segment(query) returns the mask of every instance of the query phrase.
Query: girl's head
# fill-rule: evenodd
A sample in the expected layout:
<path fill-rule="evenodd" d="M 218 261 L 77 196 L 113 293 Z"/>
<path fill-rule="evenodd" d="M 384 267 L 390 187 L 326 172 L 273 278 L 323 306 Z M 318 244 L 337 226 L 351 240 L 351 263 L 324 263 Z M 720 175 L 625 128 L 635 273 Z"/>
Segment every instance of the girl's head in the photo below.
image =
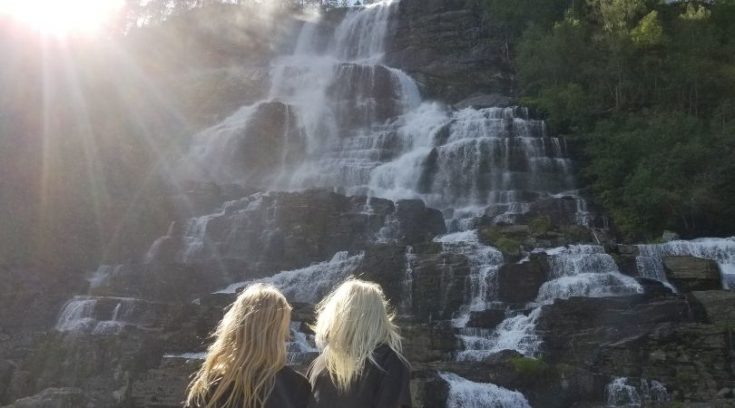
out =
<path fill-rule="evenodd" d="M 320 302 L 317 308 L 317 316 L 315 326 L 316 342 L 322 353 L 313 366 L 311 372 L 311 382 L 315 382 L 318 375 L 322 370 L 326 369 L 335 385 L 342 390 L 346 390 L 352 381 L 361 374 L 366 361 L 372 361 L 372 352 L 378 345 L 385 344 L 401 356 L 401 339 L 381 287 L 375 283 L 354 279 L 350 279 L 341 285 Z"/>
<path fill-rule="evenodd" d="M 286 363 L 286 343 L 289 333 L 291 308 L 283 294 L 271 285 L 261 284 L 253 284 L 241 293 L 225 314 L 214 334 L 215 340 L 208 350 L 205 361 L 189 387 L 187 404 L 213 407 L 219 402 L 225 401 L 225 407 L 235 407 L 236 402 L 245 406 L 259 408 L 263 406 L 273 387 L 275 375 Z"/>

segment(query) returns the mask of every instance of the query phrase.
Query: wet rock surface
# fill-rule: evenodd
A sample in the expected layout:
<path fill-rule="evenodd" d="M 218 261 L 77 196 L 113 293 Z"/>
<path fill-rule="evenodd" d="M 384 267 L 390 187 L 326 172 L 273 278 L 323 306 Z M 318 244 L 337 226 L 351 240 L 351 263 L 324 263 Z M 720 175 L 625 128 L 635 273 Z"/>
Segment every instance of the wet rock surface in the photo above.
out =
<path fill-rule="evenodd" d="M 399 15 L 385 56 L 389 64 L 403 69 L 416 78 L 430 98 L 438 98 L 453 104 L 474 93 L 495 93 L 509 95 L 512 87 L 512 70 L 505 45 L 501 40 L 500 30 L 489 21 L 483 19 L 483 14 L 478 5 L 462 0 L 434 0 L 430 1 L 410 0 L 399 3 Z"/>
<path fill-rule="evenodd" d="M 719 267 L 716 262 L 709 260 L 688 256 L 668 256 L 663 258 L 664 269 L 669 280 L 678 288 L 684 292 L 688 292 L 696 290 L 713 290 L 722 289 L 722 279 L 720 273 Z"/>

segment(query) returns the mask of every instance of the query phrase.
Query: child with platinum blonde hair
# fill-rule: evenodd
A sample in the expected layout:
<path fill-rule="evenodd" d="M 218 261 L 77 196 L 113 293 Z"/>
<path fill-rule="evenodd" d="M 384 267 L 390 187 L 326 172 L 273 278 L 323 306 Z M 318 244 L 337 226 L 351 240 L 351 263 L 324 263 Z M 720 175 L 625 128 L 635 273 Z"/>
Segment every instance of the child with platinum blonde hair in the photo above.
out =
<path fill-rule="evenodd" d="M 314 328 L 317 345 L 322 352 L 312 364 L 310 375 L 315 401 L 310 407 L 349 408 L 400 408 L 411 407 L 410 387 L 410 369 L 402 353 L 401 339 L 381 287 L 375 283 L 350 278 L 317 305 L 317 316 Z"/>

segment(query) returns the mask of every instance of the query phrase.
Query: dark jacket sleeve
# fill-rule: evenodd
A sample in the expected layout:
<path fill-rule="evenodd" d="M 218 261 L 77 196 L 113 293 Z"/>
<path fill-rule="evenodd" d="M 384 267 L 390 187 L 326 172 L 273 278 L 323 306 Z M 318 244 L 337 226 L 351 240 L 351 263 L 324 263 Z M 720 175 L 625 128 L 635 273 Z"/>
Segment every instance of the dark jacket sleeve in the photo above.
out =
<path fill-rule="evenodd" d="M 286 368 L 287 376 L 287 380 L 282 383 L 280 387 L 277 387 L 279 392 L 283 392 L 288 394 L 291 398 L 285 398 L 284 401 L 292 401 L 293 405 L 289 404 L 289 408 L 306 408 L 313 405 L 313 396 L 310 383 L 308 381 L 303 375 L 289 368 Z"/>
<path fill-rule="evenodd" d="M 381 380 L 379 385 L 377 403 L 376 407 L 385 408 L 411 408 L 412 404 L 410 390 L 410 370 L 406 363 L 395 354 L 391 352 L 389 356 L 380 366 L 384 371 L 384 375 Z"/>

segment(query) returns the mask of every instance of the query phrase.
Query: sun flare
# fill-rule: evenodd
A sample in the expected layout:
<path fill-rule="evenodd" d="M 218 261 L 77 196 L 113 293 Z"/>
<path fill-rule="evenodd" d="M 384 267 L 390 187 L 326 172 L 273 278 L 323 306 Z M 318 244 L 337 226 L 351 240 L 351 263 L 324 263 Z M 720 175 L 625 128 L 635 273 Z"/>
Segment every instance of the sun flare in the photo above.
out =
<path fill-rule="evenodd" d="M 0 0 L 0 15 L 6 15 L 25 23 L 44 33 L 59 35 L 76 34 L 94 34 L 114 17 L 124 5 L 124 0 Z"/>

